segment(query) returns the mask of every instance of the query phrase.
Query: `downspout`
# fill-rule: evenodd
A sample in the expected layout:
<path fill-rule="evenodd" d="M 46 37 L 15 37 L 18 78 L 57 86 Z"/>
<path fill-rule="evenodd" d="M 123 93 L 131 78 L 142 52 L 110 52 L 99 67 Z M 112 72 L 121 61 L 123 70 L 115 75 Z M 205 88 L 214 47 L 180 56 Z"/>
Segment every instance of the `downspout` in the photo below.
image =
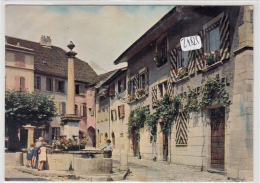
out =
<path fill-rule="evenodd" d="M 111 120 L 110 117 L 111 119 L 110 112 L 110 97 L 108 97 L 108 111 L 109 117 L 108 115 L 109 119 L 109 133 L 108 137 L 110 140 L 110 132 L 111 134 L 110 129 L 110 124 Z"/>

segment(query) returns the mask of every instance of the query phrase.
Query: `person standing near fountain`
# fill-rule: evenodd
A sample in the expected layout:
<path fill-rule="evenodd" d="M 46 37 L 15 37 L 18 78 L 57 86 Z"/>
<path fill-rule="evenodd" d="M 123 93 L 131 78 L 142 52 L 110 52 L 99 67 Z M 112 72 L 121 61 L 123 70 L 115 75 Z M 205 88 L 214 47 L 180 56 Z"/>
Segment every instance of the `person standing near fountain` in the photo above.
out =
<path fill-rule="evenodd" d="M 43 142 L 43 146 L 41 147 L 39 151 L 40 151 L 39 158 L 38 162 L 39 161 L 38 171 L 42 171 L 43 169 L 44 162 L 46 161 L 47 157 L 46 151 L 49 150 L 51 150 L 51 148 L 46 148 L 47 144 L 48 143 Z"/>
<path fill-rule="evenodd" d="M 36 169 L 36 162 L 38 158 L 38 152 L 41 147 L 42 147 L 43 143 L 43 137 L 41 137 L 40 136 L 39 141 L 37 141 L 35 146 L 33 150 L 32 166 L 33 169 Z"/>
<path fill-rule="evenodd" d="M 108 153 L 108 158 L 111 158 L 112 157 L 112 153 L 113 149 L 111 145 L 111 140 L 108 139 L 107 141 L 107 145 L 102 148 L 101 151 L 105 149 Z"/>

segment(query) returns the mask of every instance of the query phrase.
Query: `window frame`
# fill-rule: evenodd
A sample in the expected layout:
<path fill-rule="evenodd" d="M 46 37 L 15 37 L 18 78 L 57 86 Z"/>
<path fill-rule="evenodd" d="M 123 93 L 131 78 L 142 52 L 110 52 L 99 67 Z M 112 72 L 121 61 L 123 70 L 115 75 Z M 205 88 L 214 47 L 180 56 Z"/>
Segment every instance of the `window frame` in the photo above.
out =
<path fill-rule="evenodd" d="M 46 86 L 45 90 L 46 88 L 46 91 L 52 92 L 53 90 L 53 78 L 47 77 L 46 76 L 46 83 L 45 81 Z M 50 84 L 49 82 L 50 86 L 50 90 L 48 90 L 48 82 L 47 81 L 50 80 Z"/>
<path fill-rule="evenodd" d="M 41 90 L 41 76 L 39 76 L 35 75 L 34 78 L 34 89 L 37 90 Z"/>

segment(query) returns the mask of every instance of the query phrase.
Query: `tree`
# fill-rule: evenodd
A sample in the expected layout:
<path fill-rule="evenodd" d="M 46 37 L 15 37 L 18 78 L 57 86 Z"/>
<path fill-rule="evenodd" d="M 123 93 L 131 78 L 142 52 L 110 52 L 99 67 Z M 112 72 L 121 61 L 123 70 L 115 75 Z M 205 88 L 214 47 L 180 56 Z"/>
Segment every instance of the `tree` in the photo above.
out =
<path fill-rule="evenodd" d="M 19 150 L 18 129 L 26 125 L 30 125 L 38 127 L 44 125 L 48 127 L 53 117 L 57 116 L 57 109 L 52 98 L 46 94 L 25 91 L 19 90 L 9 90 L 5 91 L 5 127 L 8 131 L 9 141 L 9 150 Z"/>

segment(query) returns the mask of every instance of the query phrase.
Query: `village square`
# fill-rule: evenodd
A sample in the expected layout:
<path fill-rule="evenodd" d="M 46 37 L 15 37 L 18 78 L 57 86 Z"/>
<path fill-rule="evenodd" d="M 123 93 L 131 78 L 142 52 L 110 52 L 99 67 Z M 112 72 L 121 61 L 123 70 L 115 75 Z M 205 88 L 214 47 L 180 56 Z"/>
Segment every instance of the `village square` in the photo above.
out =
<path fill-rule="evenodd" d="M 101 60 L 99 65 L 110 69 L 105 72 L 96 73 L 97 67 L 90 59 L 82 60 L 77 51 L 84 48 L 76 44 L 72 35 L 63 48 L 53 44 L 54 40 L 64 39 L 58 36 L 53 37 L 39 33 L 39 41 L 16 36 L 6 31 L 5 42 L 5 181 L 133 181 L 150 182 L 154 181 L 167 182 L 189 181 L 198 182 L 228 182 L 253 181 L 253 93 L 254 89 L 253 38 L 254 6 L 185 6 L 177 5 L 164 10 L 164 14 L 137 38 L 122 49 L 120 43 L 110 42 L 109 46 L 122 51 L 114 56 L 113 61 Z M 93 37 L 92 47 L 102 55 L 101 44 Z M 101 33 L 109 37 L 109 28 Z M 83 34 L 79 37 L 91 36 L 90 28 L 87 35 Z M 117 6 L 121 13 L 128 10 Z M 124 37 L 130 36 L 130 31 L 126 31 Z M 74 28 L 66 26 L 66 32 Z M 87 19 L 86 25 L 94 22 Z M 66 9 L 58 9 L 66 14 Z M 11 12 L 11 6 L 5 10 Z M 118 23 L 118 31 L 122 25 Z"/>

